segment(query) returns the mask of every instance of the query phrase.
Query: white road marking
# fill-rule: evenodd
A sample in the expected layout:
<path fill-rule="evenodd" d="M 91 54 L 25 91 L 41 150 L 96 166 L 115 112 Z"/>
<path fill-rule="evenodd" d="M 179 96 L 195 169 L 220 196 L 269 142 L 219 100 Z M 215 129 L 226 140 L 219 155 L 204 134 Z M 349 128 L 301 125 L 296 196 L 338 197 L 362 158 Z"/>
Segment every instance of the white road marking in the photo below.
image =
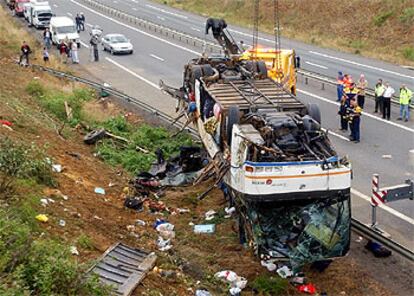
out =
<path fill-rule="evenodd" d="M 94 26 L 92 24 L 88 23 L 86 23 L 87 26 L 92 28 Z"/>
<path fill-rule="evenodd" d="M 150 34 L 146 32 L 126 24 L 107 16 L 92 9 L 82 4 L 81 4 L 74 0 L 69 0 L 73 3 L 95 14 L 112 21 L 113 22 L 125 27 L 142 34 L 148 37 L 152 38 L 180 49 L 200 56 L 202 54 L 200 53 L 195 51 L 168 41 L 156 36 Z"/>
<path fill-rule="evenodd" d="M 324 69 L 328 69 L 328 67 L 313 63 L 305 61 L 306 64 L 320 68 Z"/>
<path fill-rule="evenodd" d="M 312 54 L 336 60 L 351 64 L 367 68 L 391 74 L 398 76 L 407 78 L 412 79 L 414 79 L 414 77 L 407 75 L 391 71 L 380 68 L 373 66 L 363 64 L 348 60 L 342 58 L 336 57 L 321 53 L 313 51 L 308 51 Z"/>
<path fill-rule="evenodd" d="M 57 8 L 58 6 L 59 5 L 53 4 L 53 7 Z"/>
<path fill-rule="evenodd" d="M 153 54 L 150 54 L 150 56 L 158 60 L 163 61 L 164 61 L 164 59 Z"/>
<path fill-rule="evenodd" d="M 414 129 L 408 127 L 391 121 L 385 120 L 379 117 L 373 115 L 369 113 L 363 112 L 363 115 L 382 122 L 399 128 L 403 129 L 412 133 L 414 133 Z M 339 106 L 339 102 L 335 102 L 327 98 L 323 97 L 310 93 L 306 91 L 297 89 L 297 91 L 301 93 L 312 97 L 326 102 L 332 104 Z"/>
<path fill-rule="evenodd" d="M 322 128 L 320 129 L 324 131 L 324 132 L 328 131 L 328 134 L 330 134 L 343 140 L 350 142 L 350 140 L 346 137 L 339 134 L 331 131 L 332 130 L 328 130 L 324 128 Z"/>
<path fill-rule="evenodd" d="M 199 32 L 201 32 L 201 30 L 193 27 L 190 28 L 193 30 Z"/>
<path fill-rule="evenodd" d="M 133 7 L 132 9 L 135 11 L 137 11 L 137 8 Z"/>
<path fill-rule="evenodd" d="M 158 90 L 160 89 L 158 85 L 157 84 L 152 82 L 138 74 L 129 69 L 113 60 L 113 59 L 106 57 L 105 59 L 116 66 L 132 75 L 137 78 L 141 80 L 151 86 L 157 89 Z"/>
<path fill-rule="evenodd" d="M 412 225 L 414 225 L 414 219 L 411 218 L 388 206 L 384 204 L 381 203 L 377 206 L 380 208 L 397 217 L 411 224 Z M 368 196 L 362 193 L 357 190 L 352 188 L 351 191 L 351 193 L 369 202 L 371 201 L 371 198 Z"/>
<path fill-rule="evenodd" d="M 165 18 L 158 16 L 157 17 L 157 18 L 163 21 L 165 21 Z"/>
<path fill-rule="evenodd" d="M 72 17 L 73 16 L 72 13 L 69 12 L 66 14 Z"/>
<path fill-rule="evenodd" d="M 171 12 L 166 10 L 152 5 L 146 4 L 146 7 L 159 11 L 163 13 L 171 15 L 179 18 L 188 19 L 188 17 L 186 16 Z"/>
<path fill-rule="evenodd" d="M 90 46 L 81 40 L 80 41 L 81 45 L 87 48 L 91 47 Z"/>

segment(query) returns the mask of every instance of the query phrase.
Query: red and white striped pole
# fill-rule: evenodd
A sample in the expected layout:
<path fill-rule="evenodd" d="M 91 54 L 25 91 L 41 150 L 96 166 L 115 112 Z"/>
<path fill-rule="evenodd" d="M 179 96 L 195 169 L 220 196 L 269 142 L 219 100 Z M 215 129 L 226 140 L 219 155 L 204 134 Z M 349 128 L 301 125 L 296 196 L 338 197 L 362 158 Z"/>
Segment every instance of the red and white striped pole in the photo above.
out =
<path fill-rule="evenodd" d="M 387 195 L 387 191 L 386 190 L 382 191 L 380 190 L 379 183 L 379 175 L 377 174 L 373 174 L 372 179 L 372 194 L 371 198 L 372 214 L 372 226 L 376 226 L 376 207 L 380 204 L 386 203 L 385 202 L 385 196 Z"/>

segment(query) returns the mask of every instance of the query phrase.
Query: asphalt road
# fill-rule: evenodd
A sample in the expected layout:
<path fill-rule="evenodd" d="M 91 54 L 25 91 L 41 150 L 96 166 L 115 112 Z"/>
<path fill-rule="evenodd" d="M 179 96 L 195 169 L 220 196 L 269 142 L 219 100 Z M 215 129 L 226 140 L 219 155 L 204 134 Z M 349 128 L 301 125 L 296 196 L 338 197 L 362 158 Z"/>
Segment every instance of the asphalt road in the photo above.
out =
<path fill-rule="evenodd" d="M 378 77 L 390 82 L 398 93 L 400 85 L 404 83 L 413 89 L 414 87 L 414 71 L 395 65 L 355 55 L 335 51 L 284 38 L 282 38 L 282 48 L 294 48 L 296 52 L 301 58 L 301 64 L 302 68 L 332 77 L 336 77 L 338 71 L 351 74 L 355 81 L 363 72 L 373 89 Z M 144 19 L 202 38 L 213 41 L 212 35 L 205 36 L 205 25 L 206 17 L 193 14 L 164 5 L 146 0 L 99 0 L 104 4 L 108 5 Z M 231 25 L 228 29 L 237 42 L 242 40 L 247 44 L 252 44 L 252 30 Z M 268 34 L 261 33 L 259 43 L 264 46 L 274 46 L 274 37 Z"/>
<path fill-rule="evenodd" d="M 179 86 L 181 82 L 183 66 L 186 62 L 197 55 L 199 49 L 187 46 L 140 30 L 122 22 L 96 12 L 76 1 L 70 0 L 51 0 L 55 14 L 73 16 L 78 12 L 82 11 L 85 15 L 88 24 L 97 24 L 102 27 L 105 33 L 123 33 L 129 38 L 135 47 L 134 55 L 116 56 L 111 56 L 107 53 L 101 52 L 101 59 L 99 63 L 92 63 L 88 61 L 89 53 L 85 45 L 81 50 L 81 64 L 85 65 L 91 74 L 102 81 L 109 83 L 114 87 L 140 99 L 169 114 L 174 115 L 175 101 L 166 95 L 161 94 L 157 86 L 158 80 L 162 79 L 169 84 Z M 372 173 L 379 173 L 384 186 L 402 183 L 406 178 L 413 178 L 414 165 L 414 153 L 410 152 L 414 149 L 413 135 L 414 131 L 412 122 L 406 124 L 385 121 L 368 112 L 362 118 L 362 136 L 361 143 L 357 144 L 347 141 L 347 134 L 343 134 L 338 130 L 339 122 L 334 88 L 327 88 L 324 92 L 317 83 L 306 85 L 299 80 L 298 89 L 298 97 L 305 102 L 315 102 L 320 106 L 324 128 L 332 131 L 331 139 L 340 155 L 348 155 L 353 163 L 353 215 L 362 221 L 369 222 L 370 206 L 366 199 L 370 194 Z M 396 239 L 400 242 L 414 248 L 411 234 L 414 226 L 414 208 L 411 201 L 401 201 L 389 204 L 389 208 L 378 212 L 380 225 Z M 89 36 L 87 32 L 81 32 L 81 38 L 84 44 L 88 44 Z M 373 110 L 372 102 L 368 101 L 366 110 Z M 397 118 L 395 107 L 392 113 L 392 117 Z M 391 159 L 382 156 L 391 155 Z"/>

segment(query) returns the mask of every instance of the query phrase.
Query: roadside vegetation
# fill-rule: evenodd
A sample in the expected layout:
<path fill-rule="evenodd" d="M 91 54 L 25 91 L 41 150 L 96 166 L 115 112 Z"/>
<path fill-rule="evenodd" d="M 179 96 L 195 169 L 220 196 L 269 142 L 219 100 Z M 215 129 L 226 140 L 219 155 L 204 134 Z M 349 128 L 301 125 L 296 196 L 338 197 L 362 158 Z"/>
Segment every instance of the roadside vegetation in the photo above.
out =
<path fill-rule="evenodd" d="M 414 8 L 410 0 L 360 0 L 352 1 L 330 0 L 317 1 L 289 0 L 279 0 L 282 34 L 283 36 L 319 46 L 343 50 L 354 53 L 396 63 L 414 65 Z M 218 0 L 205 1 L 199 0 L 157 0 L 160 2 L 178 8 L 200 14 L 206 17 L 216 17 L 223 18 L 230 23 L 252 28 L 253 22 L 253 1 L 228 0 L 224 1 Z M 260 30 L 270 33 L 273 31 L 273 0 L 263 0 L 260 6 Z"/>

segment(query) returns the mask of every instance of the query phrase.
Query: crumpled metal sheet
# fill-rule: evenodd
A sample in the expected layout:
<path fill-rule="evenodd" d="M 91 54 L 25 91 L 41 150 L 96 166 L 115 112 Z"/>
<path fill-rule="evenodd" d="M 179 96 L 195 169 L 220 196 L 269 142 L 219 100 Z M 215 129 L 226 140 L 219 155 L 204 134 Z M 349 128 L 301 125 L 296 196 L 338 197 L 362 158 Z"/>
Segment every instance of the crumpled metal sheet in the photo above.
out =
<path fill-rule="evenodd" d="M 269 204 L 270 203 L 253 204 L 248 207 L 248 216 L 253 226 L 253 234 L 259 249 L 259 253 L 269 255 L 272 257 L 288 257 L 294 269 L 298 270 L 305 264 L 336 257 L 344 256 L 348 252 L 350 244 L 350 202 L 349 198 L 343 199 L 338 199 L 302 201 L 293 201 Z"/>

